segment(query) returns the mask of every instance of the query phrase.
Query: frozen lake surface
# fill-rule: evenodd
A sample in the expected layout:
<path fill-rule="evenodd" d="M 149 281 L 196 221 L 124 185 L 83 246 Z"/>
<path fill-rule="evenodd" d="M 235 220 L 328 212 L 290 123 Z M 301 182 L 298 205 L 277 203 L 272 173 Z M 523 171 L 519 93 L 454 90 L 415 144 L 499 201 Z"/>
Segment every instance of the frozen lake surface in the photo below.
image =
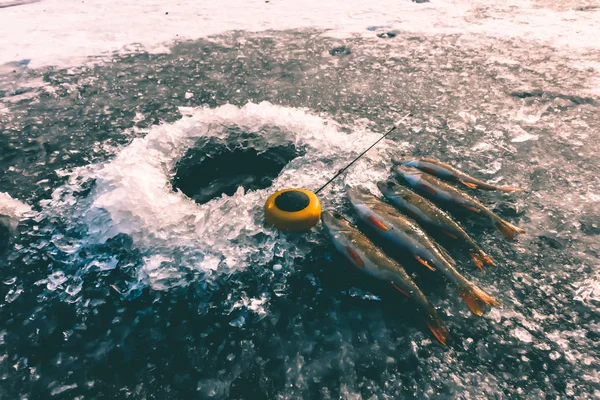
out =
<path fill-rule="evenodd" d="M 88 2 L 0 0 L 0 398 L 396 398 L 416 396 L 423 398 L 599 398 L 600 323 L 600 165 L 597 160 L 600 119 L 600 4 L 596 1 L 474 1 L 286 2 L 278 0 L 215 2 L 102 1 Z M 390 175 L 391 157 L 400 153 L 438 158 L 494 182 L 528 188 L 519 194 L 484 193 L 480 196 L 495 212 L 528 231 L 514 242 L 467 220 L 464 226 L 500 265 L 478 273 L 467 258 L 455 253 L 462 270 L 503 304 L 480 318 L 473 316 L 443 279 L 406 265 L 449 326 L 452 340 L 446 348 L 434 342 L 404 298 L 353 271 L 337 254 L 319 226 L 305 235 L 282 235 L 263 225 L 262 205 L 273 190 L 296 186 L 314 190 L 409 111 L 404 127 L 384 141 L 322 194 L 323 205 L 353 215 L 344 195 L 345 187 L 362 186 L 378 193 L 374 183 Z M 248 166 L 232 176 L 213 172 L 233 159 Z"/>

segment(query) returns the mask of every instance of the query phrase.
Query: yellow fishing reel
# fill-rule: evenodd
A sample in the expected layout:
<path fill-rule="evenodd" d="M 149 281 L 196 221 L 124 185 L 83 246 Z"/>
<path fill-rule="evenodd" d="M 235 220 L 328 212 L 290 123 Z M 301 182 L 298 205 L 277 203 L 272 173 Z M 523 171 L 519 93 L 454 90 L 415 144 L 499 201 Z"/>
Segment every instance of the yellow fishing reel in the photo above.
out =
<path fill-rule="evenodd" d="M 308 231 L 319 222 L 321 213 L 321 203 L 316 195 L 351 166 L 372 148 L 391 133 L 398 128 L 400 123 L 411 115 L 409 112 L 381 137 L 348 164 L 337 172 L 334 176 L 314 193 L 308 190 L 295 188 L 281 190 L 271 195 L 267 200 L 264 207 L 265 218 L 267 223 L 282 231 L 293 232 L 301 232 Z"/>
<path fill-rule="evenodd" d="M 278 191 L 270 196 L 267 200 L 264 207 L 265 218 L 267 223 L 282 231 L 293 232 L 303 232 L 308 230 L 315 226 L 319 221 L 321 213 L 321 202 L 314 192 L 303 189 L 292 188 Z"/>

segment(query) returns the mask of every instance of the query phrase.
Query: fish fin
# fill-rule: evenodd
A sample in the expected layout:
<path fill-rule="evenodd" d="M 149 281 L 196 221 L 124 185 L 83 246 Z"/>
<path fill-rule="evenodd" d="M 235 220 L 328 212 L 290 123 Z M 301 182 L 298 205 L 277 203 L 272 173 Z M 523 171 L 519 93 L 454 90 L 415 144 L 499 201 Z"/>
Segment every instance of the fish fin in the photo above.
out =
<path fill-rule="evenodd" d="M 499 231 L 500 231 L 504 234 L 506 238 L 511 239 L 515 237 L 517 233 L 525 233 L 525 230 L 524 230 L 513 225 L 503 220 L 501 220 L 497 222 L 496 221 L 495 225 Z"/>
<path fill-rule="evenodd" d="M 459 288 L 459 293 L 462 298 L 474 314 L 479 316 L 483 315 L 486 305 L 495 306 L 501 305 L 495 300 L 490 296 L 480 289 L 475 286 L 471 285 L 465 287 Z"/>
<path fill-rule="evenodd" d="M 410 293 L 407 292 L 401 288 L 393 282 L 390 282 L 393 287 L 401 293 L 408 297 L 408 298 L 412 298 L 411 297 Z"/>
<path fill-rule="evenodd" d="M 415 213 L 409 210 L 405 210 L 404 212 L 407 216 L 416 221 L 418 221 L 420 220 L 419 216 Z"/>
<path fill-rule="evenodd" d="M 486 264 L 491 266 L 495 266 L 496 265 L 492 258 L 483 251 L 479 249 L 473 248 L 475 249 L 471 249 L 470 253 L 473 260 L 477 267 L 481 270 L 483 270 L 483 265 Z"/>
<path fill-rule="evenodd" d="M 359 267 L 364 268 L 365 266 L 364 262 L 360 257 L 350 246 L 346 246 L 346 250 L 349 256 Z"/>
<path fill-rule="evenodd" d="M 476 189 L 477 187 L 477 185 L 473 183 L 462 180 L 459 180 L 462 184 L 472 189 Z"/>
<path fill-rule="evenodd" d="M 422 167 L 421 170 L 435 176 L 437 176 L 439 175 L 437 171 L 435 169 L 427 167 Z"/>
<path fill-rule="evenodd" d="M 456 266 L 456 262 L 453 258 L 448 252 L 445 248 L 443 248 L 440 244 L 436 242 L 435 244 L 437 248 L 440 252 L 445 257 L 448 262 L 454 266 Z"/>
<path fill-rule="evenodd" d="M 481 250 L 479 250 L 479 254 L 481 259 L 488 265 L 492 266 L 496 266 L 496 265 L 493 259 L 483 251 Z"/>
<path fill-rule="evenodd" d="M 480 253 L 476 251 L 471 251 L 470 253 L 473 261 L 479 270 L 483 270 L 483 267 L 484 263 L 482 257 Z"/>
<path fill-rule="evenodd" d="M 429 265 L 428 262 L 419 257 L 420 256 L 415 255 L 415 259 L 420 263 L 432 271 L 435 271 L 435 268 Z"/>
<path fill-rule="evenodd" d="M 388 231 L 389 229 L 387 226 L 373 216 L 369 216 L 368 219 L 370 222 L 378 228 L 385 231 Z"/>
<path fill-rule="evenodd" d="M 481 210 L 473 206 L 464 205 L 465 208 L 476 213 L 481 213 Z"/>
<path fill-rule="evenodd" d="M 422 187 L 426 190 L 433 195 L 437 195 L 437 191 L 435 189 L 428 185 L 422 184 Z"/>
<path fill-rule="evenodd" d="M 456 240 L 457 239 L 459 238 L 454 234 L 448 231 L 444 230 L 442 230 L 443 233 L 451 238 Z"/>
<path fill-rule="evenodd" d="M 428 327 L 433 334 L 440 343 L 445 346 L 449 335 L 449 330 L 440 318 L 435 318 L 426 322 Z"/>
<path fill-rule="evenodd" d="M 525 190 L 524 188 L 510 187 L 497 187 L 496 191 L 497 190 L 503 192 L 521 192 Z"/>

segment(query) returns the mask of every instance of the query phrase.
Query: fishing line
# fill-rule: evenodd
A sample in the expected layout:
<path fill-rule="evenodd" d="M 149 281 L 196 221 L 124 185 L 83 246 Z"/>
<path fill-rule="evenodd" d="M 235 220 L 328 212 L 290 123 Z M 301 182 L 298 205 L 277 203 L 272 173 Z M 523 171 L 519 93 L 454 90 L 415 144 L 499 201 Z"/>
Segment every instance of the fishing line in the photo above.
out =
<path fill-rule="evenodd" d="M 399 127 L 399 124 L 407 118 L 413 114 L 409 113 L 402 118 L 396 122 L 394 126 L 387 131 L 383 136 L 376 141 L 348 164 L 343 168 L 341 169 L 328 181 L 315 192 L 313 193 L 317 194 L 320 192 L 340 175 L 344 172 L 363 156 L 371 149 L 375 146 L 382 140 Z"/>

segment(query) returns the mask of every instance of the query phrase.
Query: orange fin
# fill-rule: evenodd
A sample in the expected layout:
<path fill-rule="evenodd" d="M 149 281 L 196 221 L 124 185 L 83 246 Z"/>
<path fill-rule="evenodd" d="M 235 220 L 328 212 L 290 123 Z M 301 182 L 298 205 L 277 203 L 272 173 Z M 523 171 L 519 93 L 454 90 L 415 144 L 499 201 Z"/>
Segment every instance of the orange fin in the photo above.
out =
<path fill-rule="evenodd" d="M 462 180 L 459 180 L 462 184 L 472 189 L 476 189 L 477 187 L 477 185 L 473 183 Z"/>
<path fill-rule="evenodd" d="M 457 239 L 459 238 L 454 234 L 448 231 L 444 230 L 442 230 L 443 233 L 451 238 L 456 240 Z"/>
<path fill-rule="evenodd" d="M 407 292 L 399 287 L 399 286 L 392 282 L 391 281 L 391 285 L 397 290 L 409 298 L 411 298 L 411 295 Z"/>
<path fill-rule="evenodd" d="M 441 320 L 437 319 L 426 322 L 428 327 L 436 338 L 441 344 L 445 346 L 449 335 L 449 330 Z"/>
<path fill-rule="evenodd" d="M 481 210 L 473 206 L 469 206 L 465 205 L 464 207 L 467 209 L 476 213 L 480 213 L 481 211 Z"/>
<path fill-rule="evenodd" d="M 361 268 L 364 268 L 365 266 L 364 262 L 363 261 L 360 257 L 351 247 L 347 246 L 346 248 L 347 252 L 350 257 L 354 262 L 356 264 Z"/>
<path fill-rule="evenodd" d="M 474 314 L 479 316 L 483 315 L 486 305 L 495 306 L 501 305 L 499 303 L 480 289 L 474 286 L 468 286 L 470 287 L 460 288 L 459 293 L 462 298 Z"/>
<path fill-rule="evenodd" d="M 370 222 L 378 228 L 382 230 L 388 231 L 389 229 L 387 226 L 380 221 L 374 217 L 371 216 L 367 218 Z"/>
<path fill-rule="evenodd" d="M 471 255 L 472 259 L 475 264 L 479 269 L 479 270 L 483 270 L 483 264 L 484 264 L 481 256 L 478 252 L 474 251 L 471 251 Z"/>
<path fill-rule="evenodd" d="M 517 233 L 525 233 L 525 230 L 524 230 L 513 225 L 503 220 L 501 220 L 497 222 L 496 221 L 495 225 L 499 231 L 500 231 L 504 234 L 506 238 L 511 239 L 515 237 Z"/>
<path fill-rule="evenodd" d="M 429 269 L 433 271 L 435 271 L 435 268 L 429 265 L 428 262 L 419 257 L 420 256 L 415 255 L 416 260 L 423 265 Z"/>
<path fill-rule="evenodd" d="M 433 188 L 428 185 L 423 184 L 422 187 L 426 190 L 433 195 L 437 195 L 437 191 Z"/>
<path fill-rule="evenodd" d="M 488 255 L 482 251 L 481 250 L 481 254 L 486 264 L 490 265 L 491 266 L 496 266 L 496 265 L 493 259 Z"/>
<path fill-rule="evenodd" d="M 508 187 L 497 187 L 496 190 L 503 192 L 521 192 L 525 190 L 524 188 Z"/>
<path fill-rule="evenodd" d="M 471 255 L 473 260 L 477 266 L 481 269 L 483 269 L 483 264 L 488 264 L 486 265 L 494 266 L 496 265 L 492 258 L 484 252 L 482 250 L 472 249 L 471 251 Z"/>

